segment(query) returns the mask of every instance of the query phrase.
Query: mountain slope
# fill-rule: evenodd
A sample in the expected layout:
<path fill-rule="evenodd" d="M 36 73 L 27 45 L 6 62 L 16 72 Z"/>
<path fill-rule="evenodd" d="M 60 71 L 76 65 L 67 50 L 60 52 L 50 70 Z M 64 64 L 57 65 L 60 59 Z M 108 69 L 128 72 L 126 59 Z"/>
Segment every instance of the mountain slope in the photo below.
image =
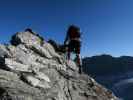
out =
<path fill-rule="evenodd" d="M 132 96 L 133 90 L 132 92 L 133 76 L 133 57 L 129 56 L 113 57 L 109 55 L 101 55 L 97 56 L 87 57 L 83 59 L 83 68 L 85 73 L 94 77 L 96 81 L 110 89 L 119 97 L 123 99 L 121 100 L 133 100 L 133 94 Z"/>
<path fill-rule="evenodd" d="M 26 31 L 28 32 L 21 32 L 17 33 L 13 36 L 12 37 L 11 44 L 7 45 L 0 45 L 0 99 L 9 100 L 117 100 L 117 99 L 113 94 L 113 93 L 97 83 L 94 79 L 84 74 L 80 75 L 78 72 L 78 68 L 74 62 L 73 61 L 67 62 L 64 57 L 64 53 L 60 54 L 57 52 L 55 52 L 54 48 L 48 43 L 39 36 L 38 34 L 30 32 Z"/>

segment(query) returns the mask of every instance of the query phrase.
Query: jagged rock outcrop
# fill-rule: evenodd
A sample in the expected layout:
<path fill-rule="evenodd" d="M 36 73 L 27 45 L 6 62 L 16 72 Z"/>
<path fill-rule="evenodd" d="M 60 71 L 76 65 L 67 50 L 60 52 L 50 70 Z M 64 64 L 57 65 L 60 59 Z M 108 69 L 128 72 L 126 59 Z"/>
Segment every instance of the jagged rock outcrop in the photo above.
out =
<path fill-rule="evenodd" d="M 16 34 L 12 37 L 11 44 L 7 45 L 0 45 L 0 100 L 117 100 L 117 99 L 113 94 L 113 93 L 97 83 L 94 79 L 84 74 L 80 75 L 78 72 L 78 68 L 74 62 L 73 61 L 67 62 L 64 57 L 65 56 L 61 55 L 57 52 L 55 50 L 52 45 L 46 42 L 47 41 L 42 41 L 38 35 L 31 33 L 27 31 L 28 32 L 20 32 Z"/>

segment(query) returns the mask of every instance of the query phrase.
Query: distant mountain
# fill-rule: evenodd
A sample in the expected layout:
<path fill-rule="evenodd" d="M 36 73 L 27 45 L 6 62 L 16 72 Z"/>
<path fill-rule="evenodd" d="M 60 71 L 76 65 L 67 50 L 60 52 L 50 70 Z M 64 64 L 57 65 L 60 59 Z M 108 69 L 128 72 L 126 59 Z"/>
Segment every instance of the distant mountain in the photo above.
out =
<path fill-rule="evenodd" d="M 85 72 L 92 75 L 106 75 L 119 74 L 124 73 L 130 70 L 133 70 L 133 57 L 127 56 L 115 57 L 109 56 L 111 55 L 104 55 L 106 54 L 102 55 L 89 57 L 84 58 L 83 61 L 83 68 L 84 72 Z"/>
<path fill-rule="evenodd" d="M 116 95 L 117 96 L 123 100 L 133 100 L 133 94 L 132 96 L 133 90 L 133 61 L 133 57 L 128 56 L 114 57 L 113 57 L 109 55 L 105 55 L 105 54 L 103 55 L 95 56 L 91 57 L 87 57 L 83 59 L 83 68 L 84 72 L 93 77 L 99 83 L 103 85 L 113 91 Z"/>

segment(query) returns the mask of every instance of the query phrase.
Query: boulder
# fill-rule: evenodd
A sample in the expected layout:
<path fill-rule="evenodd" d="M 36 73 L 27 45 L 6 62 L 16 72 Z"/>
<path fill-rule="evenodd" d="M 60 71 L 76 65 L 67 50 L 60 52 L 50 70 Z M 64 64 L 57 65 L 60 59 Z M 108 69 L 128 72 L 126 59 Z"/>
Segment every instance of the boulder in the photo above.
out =
<path fill-rule="evenodd" d="M 24 44 L 28 46 L 39 45 L 41 45 L 41 41 L 42 42 L 40 38 L 34 34 L 28 31 L 24 32 L 19 32 L 12 36 L 11 44 L 17 46 L 15 45 Z"/>
<path fill-rule="evenodd" d="M 19 63 L 11 59 L 7 58 L 5 60 L 5 64 L 8 70 L 9 69 L 15 71 L 19 71 L 28 72 L 32 72 L 32 69 L 31 71 L 30 66 Z"/>

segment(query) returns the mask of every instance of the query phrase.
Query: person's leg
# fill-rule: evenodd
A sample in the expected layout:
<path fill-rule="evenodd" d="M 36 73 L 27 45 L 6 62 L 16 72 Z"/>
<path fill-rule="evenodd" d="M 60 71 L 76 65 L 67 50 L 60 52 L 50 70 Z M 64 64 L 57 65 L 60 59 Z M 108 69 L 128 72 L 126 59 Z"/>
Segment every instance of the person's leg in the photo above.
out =
<path fill-rule="evenodd" d="M 78 42 L 77 40 L 75 50 L 77 62 L 77 64 L 79 67 L 79 72 L 81 75 L 82 71 L 82 68 L 80 56 L 80 49 L 81 45 L 79 40 Z"/>
<path fill-rule="evenodd" d="M 71 55 L 70 49 L 68 49 L 67 58 L 69 61 L 70 59 L 70 53 Z"/>
<path fill-rule="evenodd" d="M 72 42 L 70 41 L 68 45 L 67 55 L 67 59 L 70 60 L 71 53 L 72 49 Z"/>
<path fill-rule="evenodd" d="M 80 41 L 75 41 L 75 50 L 77 62 L 78 65 L 80 65 Z"/>
<path fill-rule="evenodd" d="M 80 60 L 80 54 L 76 54 L 77 64 L 80 65 L 81 65 Z"/>
<path fill-rule="evenodd" d="M 71 56 L 71 52 L 75 51 L 74 50 L 74 41 L 72 39 L 69 43 L 68 48 L 68 55 L 67 53 L 68 57 L 68 60 L 70 60 Z"/>

